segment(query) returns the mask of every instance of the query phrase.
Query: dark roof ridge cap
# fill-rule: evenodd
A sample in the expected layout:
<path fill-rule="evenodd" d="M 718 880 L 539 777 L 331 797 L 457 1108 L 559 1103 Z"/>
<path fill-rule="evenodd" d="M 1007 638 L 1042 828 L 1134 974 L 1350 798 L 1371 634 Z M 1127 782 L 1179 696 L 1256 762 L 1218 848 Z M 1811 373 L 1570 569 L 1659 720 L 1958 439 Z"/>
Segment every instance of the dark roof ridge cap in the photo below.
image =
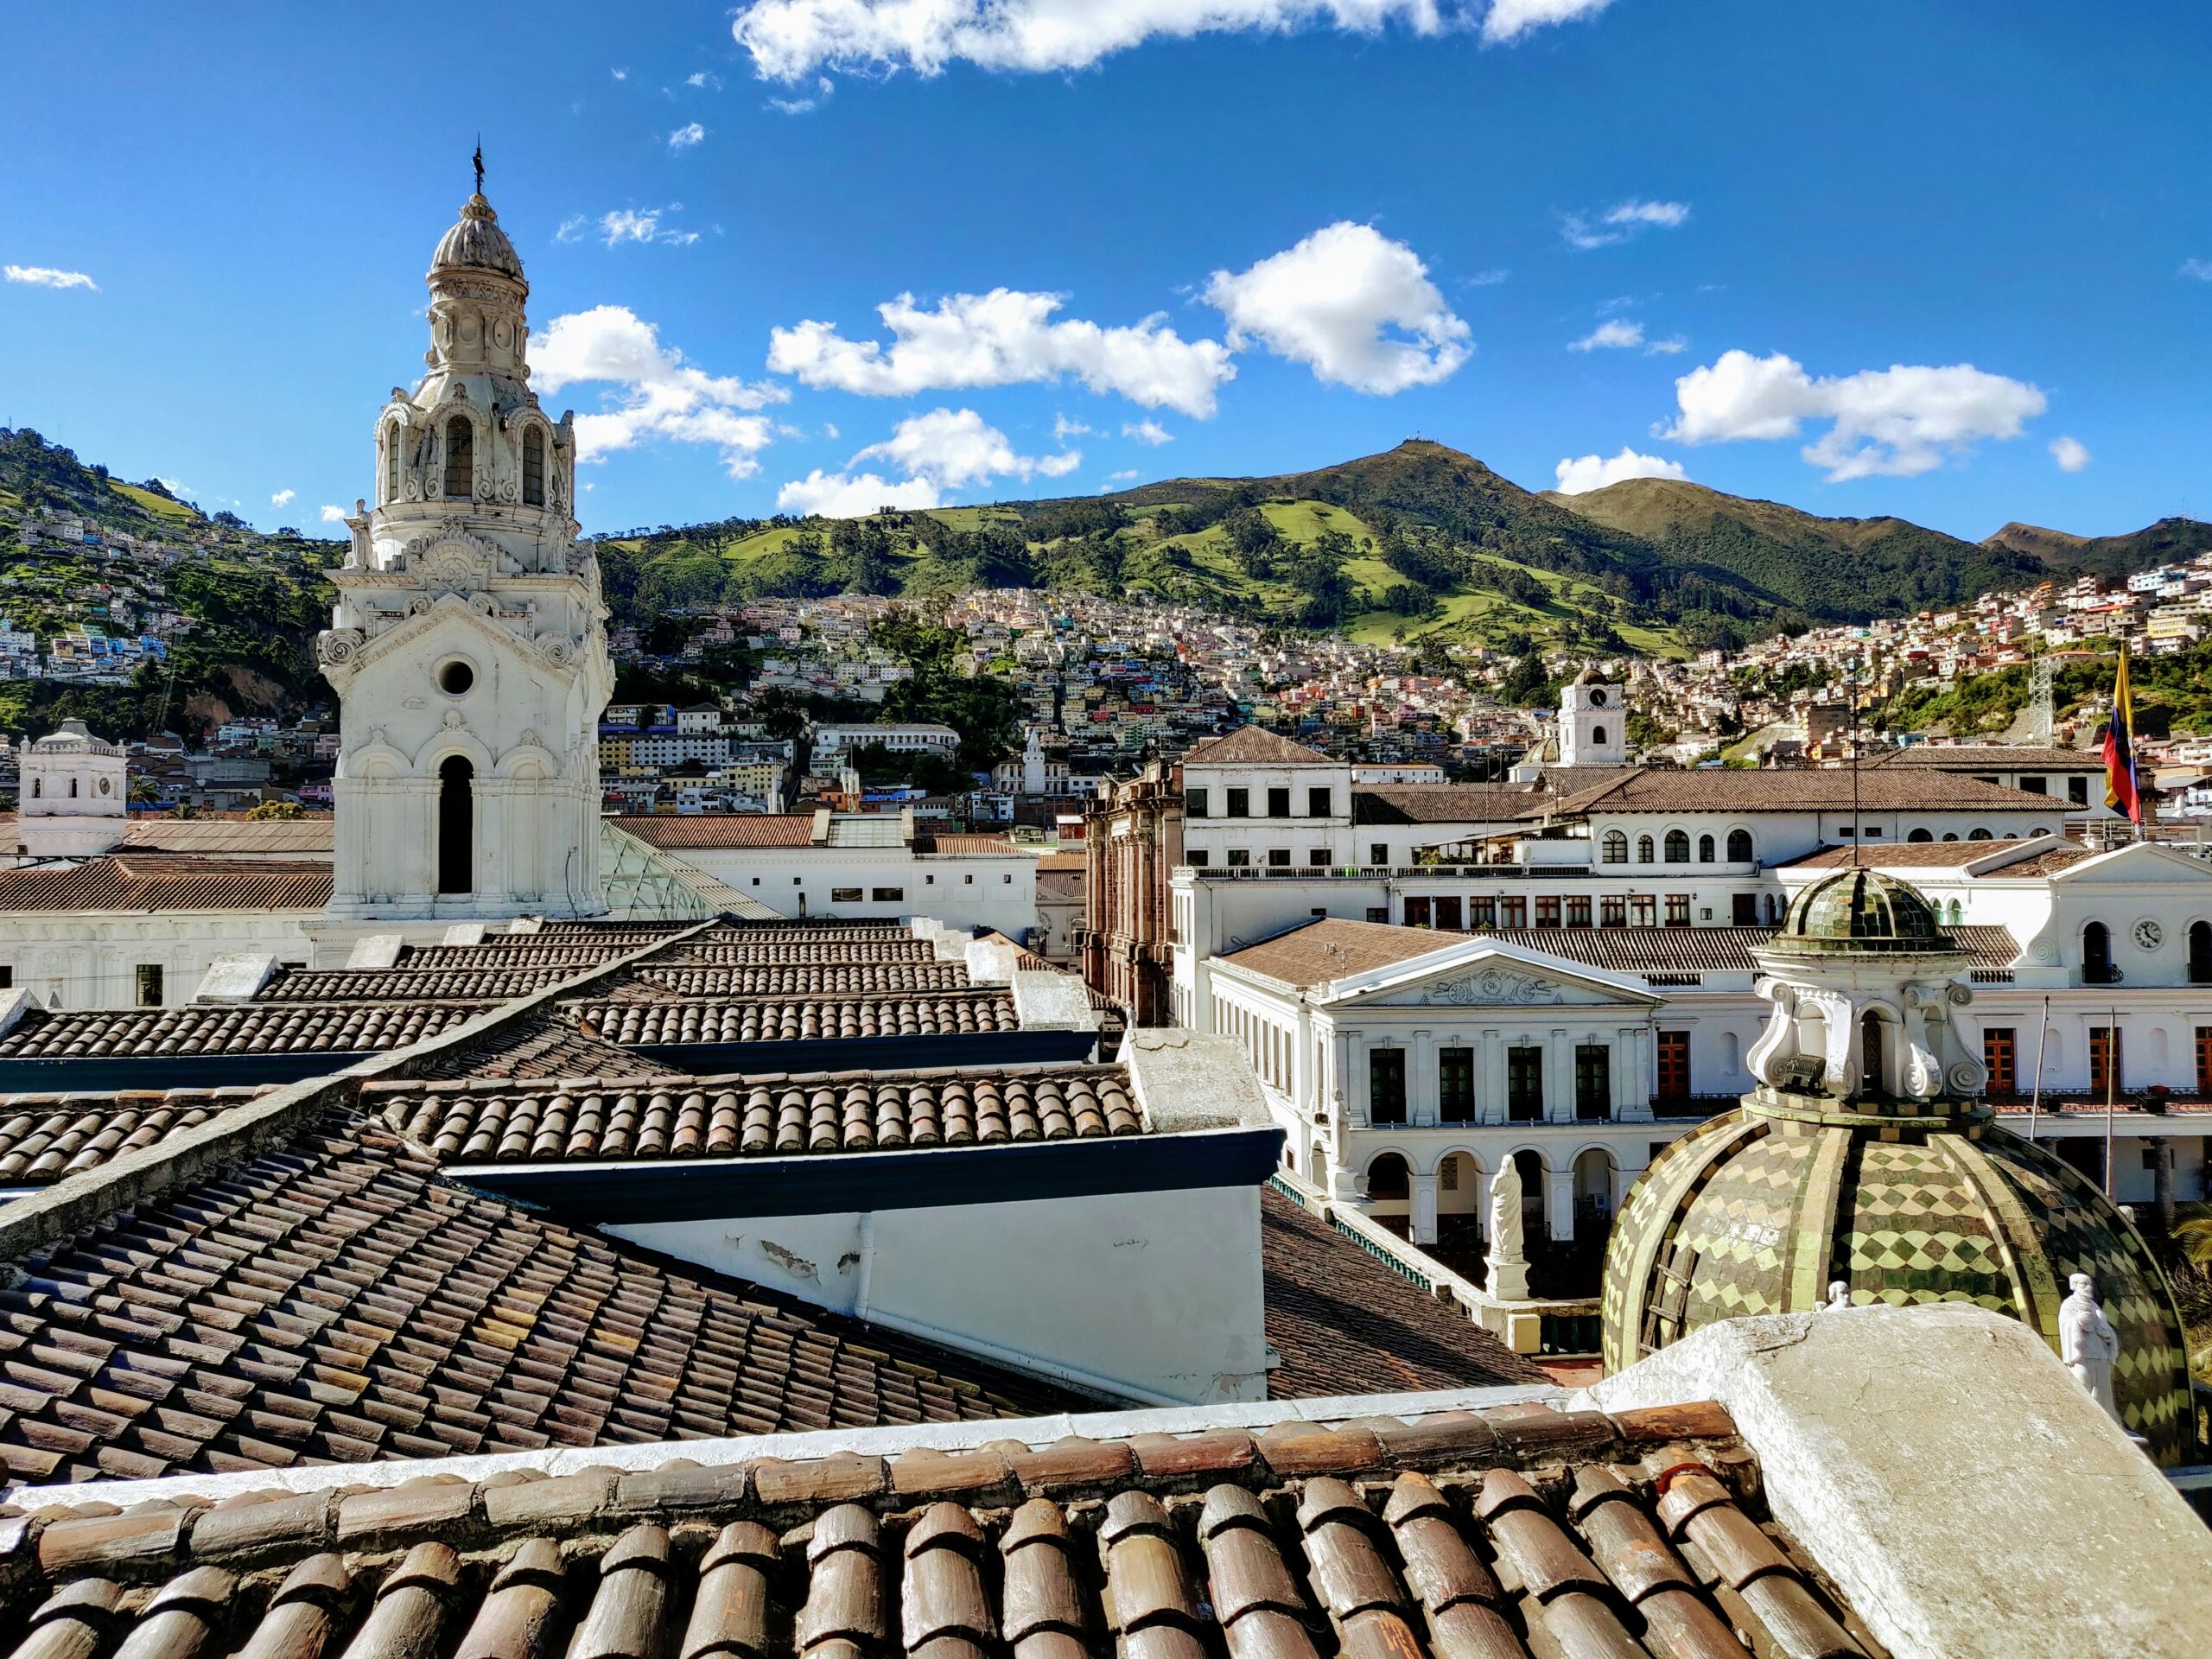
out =
<path fill-rule="evenodd" d="M 892 1084 L 1058 1080 L 1124 1076 L 1127 1067 L 1120 1062 L 1077 1062 L 1027 1061 L 1006 1065 L 964 1065 L 891 1071 L 855 1067 L 837 1071 L 609 1074 L 536 1077 L 442 1079 L 379 1078 L 362 1084 L 362 1096 L 379 1099 L 410 1093 L 448 1095 L 476 1092 L 506 1095 L 675 1087 L 694 1091 L 756 1085 L 842 1085 L 857 1083 Z"/>
<path fill-rule="evenodd" d="M 485 1036 L 550 1008 L 555 999 L 632 965 L 713 925 L 709 921 L 634 952 L 583 970 L 574 979 L 489 1009 L 429 1040 L 377 1055 L 335 1072 L 302 1080 L 220 1112 L 208 1122 L 60 1180 L 51 1187 L 0 1208 L 0 1272 L 20 1272 L 14 1264 L 46 1245 L 76 1233 L 115 1212 L 200 1179 L 223 1164 L 287 1141 L 334 1106 L 355 1104 L 363 1084 L 373 1080 L 412 1076 L 412 1066 L 474 1044 Z"/>

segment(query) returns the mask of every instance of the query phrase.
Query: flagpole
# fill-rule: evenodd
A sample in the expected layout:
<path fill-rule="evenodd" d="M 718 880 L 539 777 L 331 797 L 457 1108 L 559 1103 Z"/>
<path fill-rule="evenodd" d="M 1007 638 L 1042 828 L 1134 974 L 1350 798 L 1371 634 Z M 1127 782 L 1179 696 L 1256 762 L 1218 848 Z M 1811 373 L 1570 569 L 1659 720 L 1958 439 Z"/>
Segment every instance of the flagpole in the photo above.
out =
<path fill-rule="evenodd" d="M 2046 993 L 2042 1004 L 2042 1022 L 2039 1027 L 2035 1073 L 2031 1098 L 2029 1138 L 2031 1141 L 2037 1138 L 2040 1095 L 2049 1022 L 2050 998 Z"/>
<path fill-rule="evenodd" d="M 2109 1010 L 2107 1049 L 2107 1095 L 2105 1123 L 2104 1190 L 2107 1198 L 2116 1199 L 2116 1179 L 2113 1165 L 2114 1098 L 2120 1061 L 2120 1031 L 2116 1006 Z"/>

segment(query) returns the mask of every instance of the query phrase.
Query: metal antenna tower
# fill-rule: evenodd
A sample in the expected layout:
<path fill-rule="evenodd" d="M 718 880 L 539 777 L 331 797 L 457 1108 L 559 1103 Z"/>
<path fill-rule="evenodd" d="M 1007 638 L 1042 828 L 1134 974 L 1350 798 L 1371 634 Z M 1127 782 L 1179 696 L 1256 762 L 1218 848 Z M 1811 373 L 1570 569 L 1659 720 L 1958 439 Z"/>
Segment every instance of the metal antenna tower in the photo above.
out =
<path fill-rule="evenodd" d="M 2044 653 L 2034 658 L 2032 675 L 2032 696 L 2030 717 L 2030 740 L 2032 746 L 2048 748 L 2056 746 L 2055 662 L 2049 654 Z"/>

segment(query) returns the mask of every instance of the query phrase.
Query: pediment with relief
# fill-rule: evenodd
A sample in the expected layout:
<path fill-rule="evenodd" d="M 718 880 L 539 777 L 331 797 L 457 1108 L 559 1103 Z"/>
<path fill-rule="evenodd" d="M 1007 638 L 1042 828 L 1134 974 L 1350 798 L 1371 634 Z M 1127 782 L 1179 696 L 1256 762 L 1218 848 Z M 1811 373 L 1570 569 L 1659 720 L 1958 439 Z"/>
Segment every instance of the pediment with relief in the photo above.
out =
<path fill-rule="evenodd" d="M 1470 967 L 1445 969 L 1414 983 L 1394 987 L 1351 1000 L 1371 1006 L 1462 1007 L 1613 1007 L 1640 1004 L 1652 999 L 1605 995 L 1603 988 L 1572 979 L 1556 978 L 1519 964 L 1489 961 Z"/>

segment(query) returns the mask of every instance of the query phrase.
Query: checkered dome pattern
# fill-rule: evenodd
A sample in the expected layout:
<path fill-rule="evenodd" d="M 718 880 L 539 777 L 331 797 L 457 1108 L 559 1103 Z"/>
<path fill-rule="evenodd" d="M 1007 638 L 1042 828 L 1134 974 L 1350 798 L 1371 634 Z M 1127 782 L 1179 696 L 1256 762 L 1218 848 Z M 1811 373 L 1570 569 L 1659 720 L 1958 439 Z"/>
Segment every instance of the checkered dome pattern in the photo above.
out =
<path fill-rule="evenodd" d="M 1846 1282 L 1853 1305 L 1963 1301 L 2028 1321 L 2056 1346 L 2059 1306 L 2072 1273 L 2089 1273 L 2122 1343 L 2114 1389 L 2125 1425 L 2145 1437 L 2161 1463 L 2183 1461 L 2192 1440 L 2187 1365 L 2180 1324 L 2163 1275 L 2139 1238 L 2097 1189 L 2045 1149 L 1980 1121 L 1815 1122 L 1748 1109 L 1719 1117 L 1662 1152 L 1633 1188 L 1609 1242 L 1601 1301 L 1605 1363 L 1611 1371 L 1721 1319 L 1810 1310 L 1822 1304 L 1828 1283 Z"/>

